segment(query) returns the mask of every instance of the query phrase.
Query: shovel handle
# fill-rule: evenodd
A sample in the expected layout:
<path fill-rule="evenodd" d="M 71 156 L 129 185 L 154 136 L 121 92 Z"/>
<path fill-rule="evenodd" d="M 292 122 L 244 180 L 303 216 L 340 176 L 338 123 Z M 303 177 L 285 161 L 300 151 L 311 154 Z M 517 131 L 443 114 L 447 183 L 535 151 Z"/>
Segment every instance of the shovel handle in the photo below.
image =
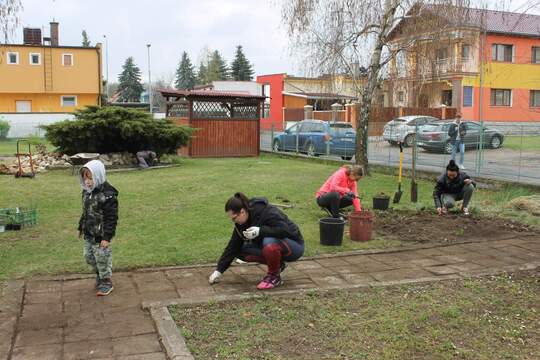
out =
<path fill-rule="evenodd" d="M 399 172 L 399 182 L 401 185 L 402 180 L 402 176 L 403 158 L 403 145 L 400 141 L 399 145 L 400 149 Z"/>

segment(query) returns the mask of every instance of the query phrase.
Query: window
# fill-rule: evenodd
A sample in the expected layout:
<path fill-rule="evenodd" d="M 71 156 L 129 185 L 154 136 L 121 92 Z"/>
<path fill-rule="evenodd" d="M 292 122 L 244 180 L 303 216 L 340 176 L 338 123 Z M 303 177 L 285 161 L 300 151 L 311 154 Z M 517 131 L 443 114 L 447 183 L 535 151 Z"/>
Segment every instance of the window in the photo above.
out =
<path fill-rule="evenodd" d="M 323 133 L 325 132 L 325 128 L 324 124 L 317 124 L 317 123 L 312 125 L 312 128 L 310 132 L 319 133 Z"/>
<path fill-rule="evenodd" d="M 540 90 L 531 90 L 530 93 L 530 106 L 533 107 L 540 107 Z"/>
<path fill-rule="evenodd" d="M 41 54 L 39 53 L 30 53 L 29 56 L 29 63 L 32 65 L 40 65 L 41 63 Z"/>
<path fill-rule="evenodd" d="M 398 94 L 398 100 L 399 102 L 403 102 L 404 100 L 404 93 L 403 91 L 399 91 Z"/>
<path fill-rule="evenodd" d="M 446 61 L 448 57 L 448 48 L 439 48 L 438 50 L 437 48 L 436 57 L 437 61 Z"/>
<path fill-rule="evenodd" d="M 7 62 L 8 64 L 17 65 L 19 64 L 19 53 L 17 52 L 8 52 L 7 55 Z"/>
<path fill-rule="evenodd" d="M 465 44 L 463 44 L 461 48 L 461 58 L 465 60 L 466 59 L 470 59 L 471 55 L 471 45 Z"/>
<path fill-rule="evenodd" d="M 471 86 L 464 86 L 463 89 L 463 107 L 472 107 L 473 105 L 473 87 Z"/>
<path fill-rule="evenodd" d="M 508 62 L 512 62 L 513 60 L 513 45 L 497 44 L 493 44 L 492 47 L 492 60 L 495 61 Z"/>
<path fill-rule="evenodd" d="M 465 123 L 467 131 L 480 131 L 480 125 L 476 123 L 471 122 L 467 122 Z"/>
<path fill-rule="evenodd" d="M 73 66 L 73 54 L 62 54 L 62 65 L 65 66 Z"/>
<path fill-rule="evenodd" d="M 452 90 L 443 90 L 441 93 L 441 103 L 447 106 L 452 106 Z"/>
<path fill-rule="evenodd" d="M 75 96 L 62 96 L 61 99 L 61 106 L 65 107 L 72 106 L 77 106 L 77 97 Z"/>
<path fill-rule="evenodd" d="M 492 106 L 511 106 L 511 90 L 507 89 L 491 89 L 490 104 Z"/>
<path fill-rule="evenodd" d="M 18 100 L 15 102 L 16 106 L 16 112 L 18 113 L 22 113 L 31 112 L 32 105 L 31 101 L 25 100 Z"/>
<path fill-rule="evenodd" d="M 540 64 L 540 47 L 532 47 L 532 60 L 531 58 L 532 63 L 536 64 Z"/>
<path fill-rule="evenodd" d="M 265 97 L 263 105 L 263 113 L 262 117 L 265 118 L 269 118 L 270 116 L 270 99 L 271 101 L 270 94 L 270 84 L 264 84 L 262 88 L 262 95 L 265 96 Z"/>

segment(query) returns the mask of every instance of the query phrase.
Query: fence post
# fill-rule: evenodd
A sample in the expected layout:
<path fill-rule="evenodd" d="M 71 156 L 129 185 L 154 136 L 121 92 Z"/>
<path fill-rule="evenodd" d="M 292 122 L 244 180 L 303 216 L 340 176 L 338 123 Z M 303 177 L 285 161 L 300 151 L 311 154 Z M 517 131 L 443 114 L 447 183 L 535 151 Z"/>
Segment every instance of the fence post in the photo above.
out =
<path fill-rule="evenodd" d="M 304 108 L 304 120 L 307 119 L 312 119 L 313 117 L 313 106 L 309 105 L 305 105 Z"/>
<path fill-rule="evenodd" d="M 270 140 L 271 138 L 270 143 L 271 151 L 273 152 L 275 151 L 274 146 L 274 124 L 272 124 L 271 127 L 271 135 Z"/>
<path fill-rule="evenodd" d="M 299 149 L 299 129 L 300 127 L 299 122 L 296 127 L 296 141 L 295 146 L 296 152 L 298 155 Z"/>
<path fill-rule="evenodd" d="M 331 105 L 332 113 L 332 121 L 335 122 L 339 119 L 337 119 L 338 115 L 338 111 L 342 110 L 342 105 L 338 103 L 335 103 Z"/>
<path fill-rule="evenodd" d="M 443 104 L 441 107 L 441 119 L 444 120 L 446 119 L 446 106 Z"/>

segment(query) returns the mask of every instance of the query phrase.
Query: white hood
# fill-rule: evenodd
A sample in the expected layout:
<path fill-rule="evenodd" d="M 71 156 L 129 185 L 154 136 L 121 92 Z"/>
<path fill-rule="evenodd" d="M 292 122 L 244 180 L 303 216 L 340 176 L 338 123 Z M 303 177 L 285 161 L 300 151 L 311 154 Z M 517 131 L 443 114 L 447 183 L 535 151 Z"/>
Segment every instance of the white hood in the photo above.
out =
<path fill-rule="evenodd" d="M 81 186 L 84 190 L 88 192 L 92 192 L 96 188 L 102 185 L 106 180 L 106 173 L 104 164 L 98 160 L 92 160 L 85 164 L 79 173 L 79 178 Z M 84 180 L 82 176 L 82 172 L 85 168 L 89 170 L 92 174 L 94 185 L 92 188 L 88 188 L 84 182 Z"/>

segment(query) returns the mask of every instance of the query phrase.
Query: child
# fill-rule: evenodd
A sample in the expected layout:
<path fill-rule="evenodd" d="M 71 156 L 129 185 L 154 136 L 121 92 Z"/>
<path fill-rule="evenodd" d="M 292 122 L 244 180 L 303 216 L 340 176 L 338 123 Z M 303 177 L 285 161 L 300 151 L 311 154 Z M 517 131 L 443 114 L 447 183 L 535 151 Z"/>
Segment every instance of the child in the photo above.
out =
<path fill-rule="evenodd" d="M 97 296 L 105 296 L 111 293 L 113 286 L 111 278 L 112 274 L 112 252 L 110 244 L 116 230 L 118 215 L 118 191 L 106 181 L 105 165 L 99 160 L 91 160 L 81 169 L 79 178 L 81 183 L 83 212 L 79 222 L 79 238 L 84 237 L 84 256 L 86 261 L 93 269 L 96 274 L 96 282 Z"/>

